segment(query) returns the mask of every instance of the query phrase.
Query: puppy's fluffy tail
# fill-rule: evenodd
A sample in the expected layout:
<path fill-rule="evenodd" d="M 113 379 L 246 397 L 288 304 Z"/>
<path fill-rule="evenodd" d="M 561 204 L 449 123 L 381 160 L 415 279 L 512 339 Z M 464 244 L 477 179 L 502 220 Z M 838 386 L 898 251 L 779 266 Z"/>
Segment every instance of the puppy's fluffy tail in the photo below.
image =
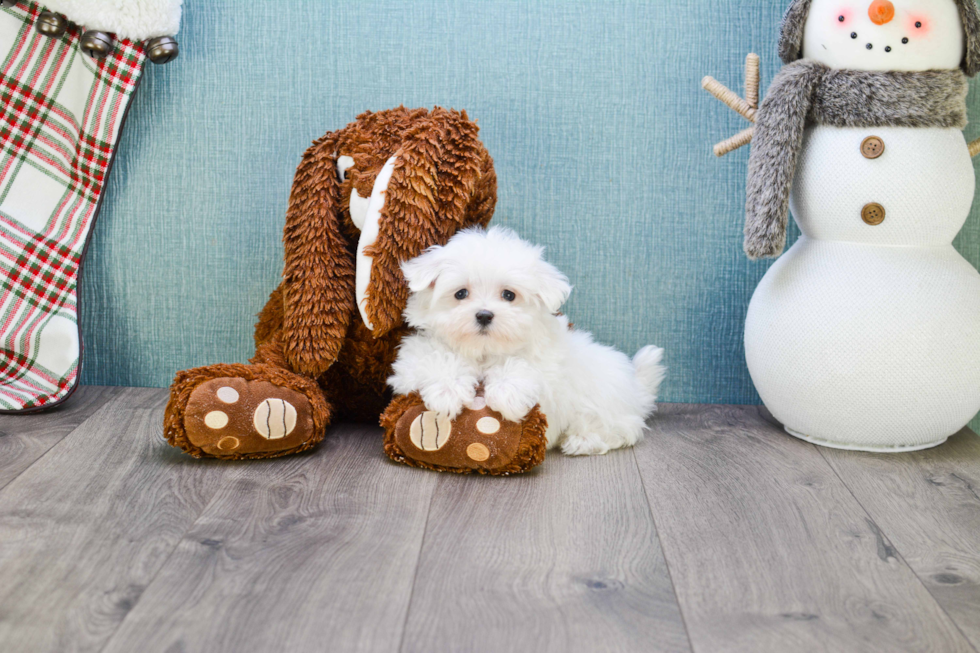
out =
<path fill-rule="evenodd" d="M 636 377 L 644 389 L 648 391 L 652 397 L 652 401 L 656 401 L 661 384 L 666 375 L 666 369 L 662 364 L 664 353 L 664 349 L 654 346 L 646 346 L 637 352 L 632 360 L 635 370 Z"/>

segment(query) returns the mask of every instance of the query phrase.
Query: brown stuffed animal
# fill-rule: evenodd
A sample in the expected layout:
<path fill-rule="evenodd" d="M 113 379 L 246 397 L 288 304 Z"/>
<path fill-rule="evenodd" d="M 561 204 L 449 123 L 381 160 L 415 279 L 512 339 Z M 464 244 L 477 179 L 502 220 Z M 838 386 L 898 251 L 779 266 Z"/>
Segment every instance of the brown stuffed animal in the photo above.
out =
<path fill-rule="evenodd" d="M 444 109 L 412 110 L 403 108 L 364 114 L 346 128 L 326 135 L 308 148 L 296 173 L 284 230 L 285 261 L 283 279 L 260 314 L 255 331 L 256 353 L 250 364 L 218 364 L 177 373 L 163 423 L 167 441 L 194 456 L 231 459 L 276 457 L 306 450 L 321 442 L 332 419 L 376 422 L 391 398 L 386 386 L 398 343 L 406 331 L 401 319 L 408 293 L 399 265 L 433 245 L 444 244 L 460 229 L 489 224 L 496 202 L 496 177 L 492 160 L 478 137 L 478 127 L 463 113 Z M 522 445 L 497 447 L 486 434 L 470 433 L 467 442 L 486 441 L 483 448 L 504 451 L 479 461 L 464 457 L 461 465 L 435 465 L 412 459 L 412 453 L 389 451 L 389 456 L 409 464 L 465 472 L 512 473 L 539 463 L 544 453 L 544 418 L 536 414 L 522 424 L 501 428 L 501 437 L 518 432 Z M 386 419 L 395 421 L 413 407 L 403 400 L 392 405 Z M 471 415 L 465 413 L 456 420 L 456 437 L 468 434 Z M 518 463 L 505 453 L 512 450 L 524 462 Z M 472 446 L 479 459 L 484 450 Z"/>

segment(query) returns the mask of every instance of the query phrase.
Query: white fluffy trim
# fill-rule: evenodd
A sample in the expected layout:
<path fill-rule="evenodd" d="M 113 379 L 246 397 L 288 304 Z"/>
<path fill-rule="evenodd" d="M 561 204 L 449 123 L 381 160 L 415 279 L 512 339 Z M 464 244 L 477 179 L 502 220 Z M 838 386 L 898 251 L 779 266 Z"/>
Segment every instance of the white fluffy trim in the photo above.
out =
<path fill-rule="evenodd" d="M 98 30 L 115 34 L 119 38 L 127 38 L 139 41 L 159 36 L 175 36 L 179 29 L 182 0 L 41 0 L 40 4 L 46 9 L 63 14 L 72 21 L 90 30 Z"/>

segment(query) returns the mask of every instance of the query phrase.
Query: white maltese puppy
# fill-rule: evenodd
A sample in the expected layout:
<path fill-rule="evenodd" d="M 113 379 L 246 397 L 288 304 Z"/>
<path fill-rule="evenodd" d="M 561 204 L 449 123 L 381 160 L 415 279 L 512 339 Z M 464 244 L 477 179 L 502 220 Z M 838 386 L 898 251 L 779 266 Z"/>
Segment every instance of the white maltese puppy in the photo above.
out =
<path fill-rule="evenodd" d="M 478 386 L 483 383 L 485 403 L 508 420 L 519 423 L 537 403 L 548 419 L 547 444 L 571 455 L 595 455 L 635 444 L 643 436 L 646 418 L 655 410 L 658 390 L 666 371 L 661 365 L 664 350 L 650 346 L 641 349 L 631 361 L 625 354 L 595 342 L 589 333 L 569 329 L 569 319 L 557 314 L 572 289 L 566 276 L 542 259 L 543 249 L 525 242 L 509 229 L 495 227 L 487 231 L 476 229 L 460 232 L 444 247 L 434 247 L 401 266 L 412 293 L 405 312 L 406 322 L 417 331 L 402 341 L 389 383 L 398 395 L 418 391 L 428 409 L 455 418 L 475 400 Z"/>

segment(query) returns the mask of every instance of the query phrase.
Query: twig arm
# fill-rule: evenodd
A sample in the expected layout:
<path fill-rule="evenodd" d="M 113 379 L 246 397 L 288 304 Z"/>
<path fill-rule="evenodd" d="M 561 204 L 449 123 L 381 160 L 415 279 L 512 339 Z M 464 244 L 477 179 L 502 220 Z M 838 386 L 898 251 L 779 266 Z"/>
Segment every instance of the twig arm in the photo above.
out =
<path fill-rule="evenodd" d="M 745 84 L 746 90 L 746 102 L 754 109 L 758 109 L 759 105 L 760 75 L 760 59 L 759 55 L 752 53 L 747 56 L 746 63 L 746 80 Z"/>
<path fill-rule="evenodd" d="M 714 148 L 714 154 L 718 157 L 722 157 L 734 151 L 751 143 L 754 135 L 755 127 L 751 127 L 730 138 L 717 144 Z"/>
<path fill-rule="evenodd" d="M 760 57 L 755 54 L 749 54 L 746 59 L 745 77 L 745 98 L 741 98 L 734 92 L 709 75 L 702 80 L 702 87 L 723 103 L 752 123 L 756 122 L 759 105 L 760 75 Z M 754 126 L 741 132 L 715 146 L 714 151 L 716 156 L 721 157 L 751 143 L 754 135 Z"/>
<path fill-rule="evenodd" d="M 711 76 L 706 76 L 702 81 L 702 87 L 722 102 L 751 122 L 755 122 L 757 110 L 746 101 Z"/>
<path fill-rule="evenodd" d="M 969 152 L 972 159 L 980 155 L 980 138 L 968 144 Z"/>

